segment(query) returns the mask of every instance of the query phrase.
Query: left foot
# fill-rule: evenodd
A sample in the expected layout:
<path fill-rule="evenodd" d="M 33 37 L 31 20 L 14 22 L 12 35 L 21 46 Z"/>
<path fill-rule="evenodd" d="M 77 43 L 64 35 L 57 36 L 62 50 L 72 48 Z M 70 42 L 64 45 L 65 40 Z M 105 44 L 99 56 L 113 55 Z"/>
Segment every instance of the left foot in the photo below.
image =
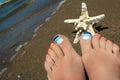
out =
<path fill-rule="evenodd" d="M 46 56 L 45 67 L 46 72 L 47 70 L 48 78 L 50 80 L 85 80 L 85 75 L 83 65 L 81 59 L 81 58 L 76 52 L 71 45 L 70 41 L 65 36 L 59 35 L 57 36 L 56 36 L 54 40 L 55 42 L 51 44 L 49 50 L 48 49 L 48 54 Z"/>

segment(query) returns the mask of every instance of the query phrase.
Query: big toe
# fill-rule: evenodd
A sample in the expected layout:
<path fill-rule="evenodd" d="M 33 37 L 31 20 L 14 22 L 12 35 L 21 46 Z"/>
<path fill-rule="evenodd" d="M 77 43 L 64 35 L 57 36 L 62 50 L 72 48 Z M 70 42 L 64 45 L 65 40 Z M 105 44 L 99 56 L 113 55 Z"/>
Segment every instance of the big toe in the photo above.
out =
<path fill-rule="evenodd" d="M 88 53 L 88 50 L 89 52 L 92 48 L 91 43 L 91 34 L 88 32 L 86 32 L 82 34 L 82 38 L 80 40 L 80 44 L 82 52 L 82 54 L 84 54 Z"/>
<path fill-rule="evenodd" d="M 71 44 L 68 38 L 62 35 L 58 35 L 54 37 L 54 42 L 57 43 L 63 52 L 64 56 L 68 55 L 66 56 L 68 56 L 72 54 L 72 53 L 76 53 Z"/>

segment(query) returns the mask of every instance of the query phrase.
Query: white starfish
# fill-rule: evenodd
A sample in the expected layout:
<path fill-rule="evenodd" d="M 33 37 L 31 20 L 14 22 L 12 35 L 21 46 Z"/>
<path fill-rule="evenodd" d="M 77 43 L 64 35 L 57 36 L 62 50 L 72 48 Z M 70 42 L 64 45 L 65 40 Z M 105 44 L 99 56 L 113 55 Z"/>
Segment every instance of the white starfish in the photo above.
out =
<path fill-rule="evenodd" d="M 82 33 L 86 31 L 91 33 L 92 37 L 95 33 L 93 29 L 93 25 L 96 23 L 97 23 L 105 17 L 105 15 L 103 14 L 93 17 L 89 17 L 86 3 L 82 2 L 82 7 L 81 16 L 78 17 L 80 18 L 74 19 L 68 19 L 63 22 L 68 23 L 73 23 L 74 25 L 75 27 L 76 25 L 75 30 L 77 31 L 76 36 L 73 42 L 75 44 L 79 42 L 80 38 Z"/>

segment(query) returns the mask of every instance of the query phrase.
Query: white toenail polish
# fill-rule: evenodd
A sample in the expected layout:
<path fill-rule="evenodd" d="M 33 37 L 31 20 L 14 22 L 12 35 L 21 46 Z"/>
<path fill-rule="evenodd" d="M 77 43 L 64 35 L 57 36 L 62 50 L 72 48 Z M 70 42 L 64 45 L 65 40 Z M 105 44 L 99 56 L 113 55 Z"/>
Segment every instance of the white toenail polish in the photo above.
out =
<path fill-rule="evenodd" d="M 57 36 L 56 37 L 55 35 L 54 40 L 57 44 L 61 44 L 63 41 L 63 39 L 61 37 Z"/>
<path fill-rule="evenodd" d="M 84 32 L 83 37 L 83 39 L 87 40 L 85 39 L 90 39 L 91 35 L 92 34 L 88 32 Z"/>

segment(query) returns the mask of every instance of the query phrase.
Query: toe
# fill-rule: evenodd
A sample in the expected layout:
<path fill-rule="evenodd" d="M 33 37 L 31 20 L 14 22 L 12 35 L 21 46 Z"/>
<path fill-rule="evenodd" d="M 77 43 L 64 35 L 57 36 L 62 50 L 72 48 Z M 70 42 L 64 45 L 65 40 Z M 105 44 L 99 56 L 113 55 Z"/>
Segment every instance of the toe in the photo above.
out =
<path fill-rule="evenodd" d="M 54 43 L 53 42 L 50 46 L 53 51 L 55 52 L 58 57 L 63 57 L 63 53 L 60 47 L 58 47 L 60 46 Z"/>
<path fill-rule="evenodd" d="M 102 37 L 98 34 L 95 34 L 95 36 L 93 36 L 92 41 L 92 45 L 94 49 L 98 49 L 100 46 L 100 37 Z"/>
<path fill-rule="evenodd" d="M 103 37 L 101 37 L 100 40 L 100 48 L 104 49 L 105 51 L 106 43 L 106 39 Z"/>
<path fill-rule="evenodd" d="M 55 43 L 57 43 L 61 49 L 64 55 L 71 55 L 69 54 L 73 53 L 74 50 L 68 38 L 62 35 L 57 35 L 54 39 Z"/>
<path fill-rule="evenodd" d="M 53 70 L 54 62 L 48 53 L 46 56 L 46 61 L 48 64 L 51 70 Z"/>
<path fill-rule="evenodd" d="M 109 40 L 107 40 L 106 45 L 106 51 L 110 53 L 112 52 L 113 48 L 113 43 Z"/>
<path fill-rule="evenodd" d="M 82 52 L 83 53 L 85 54 L 89 52 L 87 51 L 92 49 L 91 42 L 91 34 L 87 32 L 85 32 L 82 36 L 82 38 L 80 40 L 80 44 Z"/>
<path fill-rule="evenodd" d="M 52 80 L 50 76 L 50 75 L 47 74 L 48 80 Z"/>
<path fill-rule="evenodd" d="M 45 69 L 49 75 L 51 72 L 51 70 L 47 62 L 45 60 L 44 65 Z"/>
<path fill-rule="evenodd" d="M 48 51 L 48 53 L 54 62 L 55 63 L 57 61 L 58 57 L 56 53 L 50 48 Z"/>
<path fill-rule="evenodd" d="M 114 44 L 113 45 L 113 53 L 119 55 L 120 55 L 120 49 L 118 45 Z"/>

